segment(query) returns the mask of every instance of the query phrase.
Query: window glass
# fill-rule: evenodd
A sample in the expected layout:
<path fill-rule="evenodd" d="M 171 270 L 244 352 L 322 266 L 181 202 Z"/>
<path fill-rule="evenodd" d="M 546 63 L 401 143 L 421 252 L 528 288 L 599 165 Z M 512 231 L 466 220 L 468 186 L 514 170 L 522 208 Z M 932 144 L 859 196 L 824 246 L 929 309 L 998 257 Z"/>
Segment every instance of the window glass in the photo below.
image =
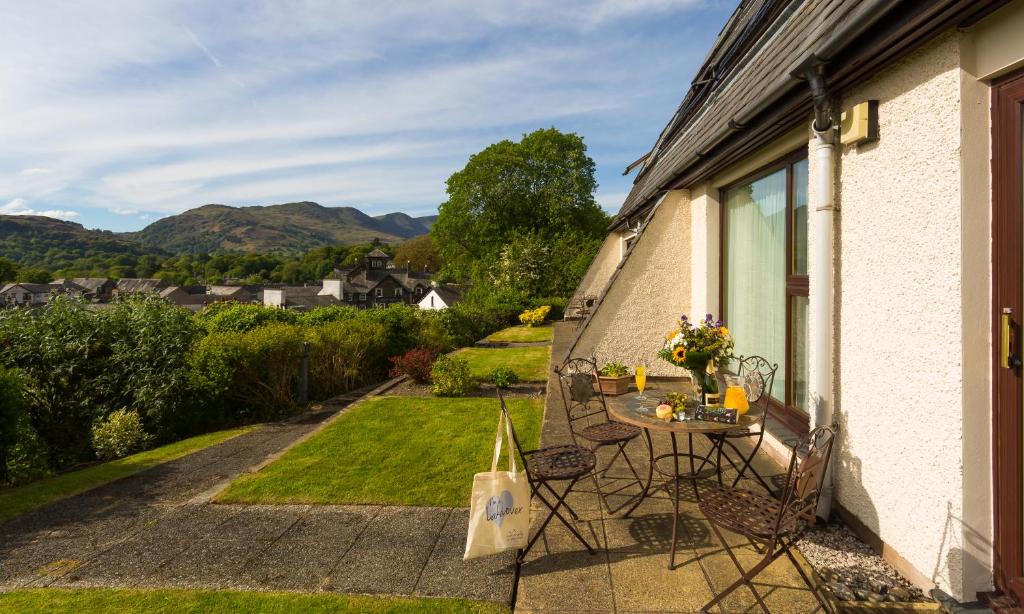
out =
<path fill-rule="evenodd" d="M 793 227 L 792 231 L 794 252 L 793 257 L 793 267 L 792 274 L 797 275 L 807 275 L 807 239 L 808 163 L 806 159 L 795 163 L 793 167 Z"/>
<path fill-rule="evenodd" d="M 725 197 L 725 305 L 725 322 L 735 338 L 735 355 L 760 355 L 771 363 L 780 365 L 771 395 L 778 399 L 784 398 L 786 353 L 786 295 L 787 255 L 786 250 L 787 212 L 787 170 L 783 169 L 728 191 Z"/>
<path fill-rule="evenodd" d="M 790 355 L 790 375 L 792 382 L 792 405 L 806 412 L 809 412 L 808 399 L 808 326 L 807 314 L 808 306 L 808 297 L 800 296 L 791 296 L 791 329 L 792 341 Z"/>

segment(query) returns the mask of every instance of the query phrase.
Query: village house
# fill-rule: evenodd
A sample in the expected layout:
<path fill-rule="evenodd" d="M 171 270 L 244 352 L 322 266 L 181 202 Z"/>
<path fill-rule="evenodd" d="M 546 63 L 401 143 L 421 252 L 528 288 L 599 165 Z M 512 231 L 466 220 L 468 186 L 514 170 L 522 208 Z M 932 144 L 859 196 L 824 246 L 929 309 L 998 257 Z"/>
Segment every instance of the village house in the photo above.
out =
<path fill-rule="evenodd" d="M 636 173 L 634 184 L 575 297 L 596 296 L 568 354 L 635 364 L 648 360 L 653 375 L 684 376 L 686 372 L 654 357 L 683 312 L 701 320 L 707 312 L 723 319 L 736 340 L 735 355 L 760 355 L 778 365 L 768 437 L 775 451 L 815 425 L 837 423 L 840 430 L 833 466 L 833 488 L 824 499 L 820 516 L 833 510 L 912 581 L 968 601 L 993 589 L 1024 598 L 1024 450 L 1021 324 L 1024 319 L 1022 176 L 1024 85 L 1024 0 L 903 2 L 838 0 L 800 3 L 754 0 L 742 2 L 719 36 L 679 107 L 650 150 L 626 170 Z"/>
<path fill-rule="evenodd" d="M 361 308 L 374 307 L 384 307 L 396 303 L 417 304 L 431 287 L 429 271 L 415 272 L 405 268 L 397 268 L 387 254 L 377 248 L 366 255 L 362 265 L 349 269 L 339 269 L 334 272 L 335 279 L 325 279 L 322 294 L 333 296 L 344 303 Z"/>
<path fill-rule="evenodd" d="M 44 283 L 9 283 L 0 288 L 0 305 L 13 306 L 42 306 L 47 304 L 54 293 L 65 294 L 76 297 L 81 297 L 84 289 L 64 279 L 58 282 Z"/>
<path fill-rule="evenodd" d="M 420 309 L 431 310 L 437 310 L 444 309 L 462 300 L 461 294 L 459 290 L 451 286 L 433 286 L 421 300 L 417 304 Z"/>
<path fill-rule="evenodd" d="M 149 292 L 158 293 L 169 285 L 162 280 L 158 279 L 142 278 L 120 278 L 112 292 L 113 296 L 136 293 L 145 293 Z"/>
<path fill-rule="evenodd" d="M 291 309 L 299 311 L 307 311 L 315 308 L 341 304 L 341 300 L 332 295 L 326 295 L 321 292 L 322 288 L 318 286 L 281 286 L 277 287 L 268 287 L 263 289 L 263 305 Z"/>
<path fill-rule="evenodd" d="M 77 278 L 67 279 L 59 278 L 50 283 L 61 284 L 69 282 L 82 289 L 82 296 L 86 299 L 93 302 L 102 303 L 108 302 L 112 298 L 116 283 L 108 278 Z"/>

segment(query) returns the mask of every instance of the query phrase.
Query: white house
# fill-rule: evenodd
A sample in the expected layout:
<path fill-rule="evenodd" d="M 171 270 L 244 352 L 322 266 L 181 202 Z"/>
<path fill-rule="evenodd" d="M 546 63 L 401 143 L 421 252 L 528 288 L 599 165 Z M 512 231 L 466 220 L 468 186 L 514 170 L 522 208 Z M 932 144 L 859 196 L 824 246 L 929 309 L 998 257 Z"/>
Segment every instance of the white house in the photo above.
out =
<path fill-rule="evenodd" d="M 460 301 L 461 297 L 458 291 L 448 287 L 438 286 L 434 286 L 423 297 L 418 303 L 418 307 L 422 309 L 433 310 L 444 309 Z"/>

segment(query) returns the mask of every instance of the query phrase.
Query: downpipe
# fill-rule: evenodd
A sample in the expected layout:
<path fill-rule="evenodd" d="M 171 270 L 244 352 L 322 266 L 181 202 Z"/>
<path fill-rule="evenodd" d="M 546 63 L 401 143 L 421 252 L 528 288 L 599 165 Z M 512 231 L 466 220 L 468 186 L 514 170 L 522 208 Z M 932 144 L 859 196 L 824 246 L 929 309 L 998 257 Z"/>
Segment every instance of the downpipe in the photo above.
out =
<path fill-rule="evenodd" d="M 834 373 L 833 352 L 834 252 L 834 224 L 836 212 L 834 188 L 836 131 L 827 119 L 823 130 L 819 114 L 814 121 L 812 147 L 815 164 L 815 196 L 813 222 L 814 249 L 812 255 L 814 266 L 809 296 L 809 306 L 815 325 L 812 334 L 810 351 L 815 363 L 814 376 L 811 382 L 811 397 L 814 403 L 814 426 L 833 425 L 833 377 Z M 825 476 L 817 510 L 817 516 L 826 519 L 830 517 L 834 490 L 831 465 Z"/>

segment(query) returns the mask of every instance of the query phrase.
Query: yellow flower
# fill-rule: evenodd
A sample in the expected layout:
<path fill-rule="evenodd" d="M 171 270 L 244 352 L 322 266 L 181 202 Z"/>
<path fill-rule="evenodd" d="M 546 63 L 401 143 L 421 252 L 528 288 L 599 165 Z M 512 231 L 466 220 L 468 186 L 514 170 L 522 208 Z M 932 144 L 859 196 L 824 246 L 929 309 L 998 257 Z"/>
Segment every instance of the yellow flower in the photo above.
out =
<path fill-rule="evenodd" d="M 677 329 L 670 331 L 666 336 L 666 340 L 670 340 L 674 337 L 681 332 L 681 329 Z"/>
<path fill-rule="evenodd" d="M 679 346 L 673 350 L 673 357 L 676 362 L 681 362 L 685 361 L 686 353 L 686 348 L 683 346 Z"/>
<path fill-rule="evenodd" d="M 729 334 L 729 331 L 727 327 L 723 326 L 719 329 L 719 333 L 721 336 L 725 336 Z"/>

